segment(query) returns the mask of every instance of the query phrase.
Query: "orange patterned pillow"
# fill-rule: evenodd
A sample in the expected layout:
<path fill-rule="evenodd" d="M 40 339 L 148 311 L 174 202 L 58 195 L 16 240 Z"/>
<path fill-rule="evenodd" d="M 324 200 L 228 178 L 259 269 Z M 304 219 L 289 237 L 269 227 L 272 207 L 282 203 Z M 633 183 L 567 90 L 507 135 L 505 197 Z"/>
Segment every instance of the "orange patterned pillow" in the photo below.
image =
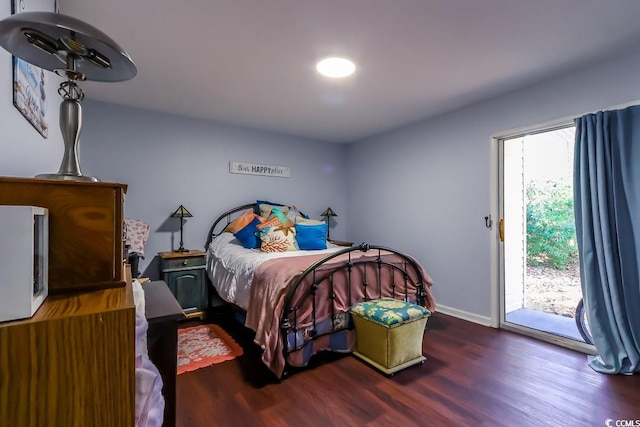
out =
<path fill-rule="evenodd" d="M 261 217 L 261 221 L 263 222 L 256 227 L 259 230 L 261 230 L 273 227 L 281 227 L 282 225 L 278 217 L 273 217 L 267 220 Z"/>
<path fill-rule="evenodd" d="M 244 227 L 252 222 L 254 218 L 258 218 L 261 222 L 264 219 L 254 213 L 254 211 L 249 209 L 245 211 L 238 217 L 233 221 L 226 226 L 225 231 L 230 232 L 234 234 L 243 229 Z"/>

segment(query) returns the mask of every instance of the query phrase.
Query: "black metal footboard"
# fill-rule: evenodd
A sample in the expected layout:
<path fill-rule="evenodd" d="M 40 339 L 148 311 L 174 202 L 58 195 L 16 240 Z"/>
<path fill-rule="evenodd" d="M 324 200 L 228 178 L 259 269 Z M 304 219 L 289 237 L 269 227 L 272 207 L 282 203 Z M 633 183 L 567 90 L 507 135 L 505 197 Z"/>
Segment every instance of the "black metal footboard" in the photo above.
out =
<path fill-rule="evenodd" d="M 280 325 L 285 361 L 289 364 L 291 354 L 298 352 L 317 341 L 329 335 L 343 332 L 353 328 L 348 310 L 353 305 L 363 301 L 385 297 L 390 297 L 426 306 L 425 276 L 423 270 L 413 258 L 390 248 L 363 243 L 331 254 L 308 267 L 287 291 Z M 315 349 L 305 353 L 310 354 L 315 353 Z"/>

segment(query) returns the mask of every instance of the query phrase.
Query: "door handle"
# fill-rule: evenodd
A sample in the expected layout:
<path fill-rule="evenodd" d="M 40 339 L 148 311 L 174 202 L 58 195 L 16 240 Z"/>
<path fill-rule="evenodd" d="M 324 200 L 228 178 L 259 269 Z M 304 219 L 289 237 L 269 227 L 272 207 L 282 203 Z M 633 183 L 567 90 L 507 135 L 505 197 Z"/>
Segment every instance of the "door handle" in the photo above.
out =
<path fill-rule="evenodd" d="M 504 220 L 502 217 L 499 221 L 499 237 L 501 242 L 504 242 Z"/>

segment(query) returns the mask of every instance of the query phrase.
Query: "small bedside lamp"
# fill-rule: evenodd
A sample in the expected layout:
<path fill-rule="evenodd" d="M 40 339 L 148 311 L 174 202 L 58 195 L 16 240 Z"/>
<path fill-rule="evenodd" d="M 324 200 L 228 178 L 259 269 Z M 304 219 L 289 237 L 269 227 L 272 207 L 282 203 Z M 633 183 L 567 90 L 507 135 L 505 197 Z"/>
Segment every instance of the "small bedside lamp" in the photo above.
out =
<path fill-rule="evenodd" d="M 326 218 L 325 219 L 327 223 L 327 240 L 330 240 L 330 217 L 335 217 L 338 215 L 329 207 L 320 215 Z"/>
<path fill-rule="evenodd" d="M 183 218 L 188 217 L 194 217 L 183 205 L 180 205 L 175 212 L 171 214 L 171 217 L 176 218 L 180 218 L 180 246 L 177 252 L 186 252 L 189 251 L 185 249 L 183 243 Z"/>

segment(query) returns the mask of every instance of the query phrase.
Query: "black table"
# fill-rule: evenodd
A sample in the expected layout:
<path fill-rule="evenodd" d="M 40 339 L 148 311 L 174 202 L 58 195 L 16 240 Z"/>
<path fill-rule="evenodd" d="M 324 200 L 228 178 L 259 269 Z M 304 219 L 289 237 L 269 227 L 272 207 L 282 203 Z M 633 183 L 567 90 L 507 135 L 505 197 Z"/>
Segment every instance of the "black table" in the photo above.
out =
<path fill-rule="evenodd" d="M 147 340 L 149 357 L 159 371 L 163 382 L 162 392 L 165 399 L 165 405 L 163 427 L 174 427 L 176 423 L 176 388 L 177 366 L 177 337 L 178 321 L 185 318 L 184 312 L 164 281 L 151 281 L 142 284 L 145 295 L 145 315 L 148 322 Z"/>

